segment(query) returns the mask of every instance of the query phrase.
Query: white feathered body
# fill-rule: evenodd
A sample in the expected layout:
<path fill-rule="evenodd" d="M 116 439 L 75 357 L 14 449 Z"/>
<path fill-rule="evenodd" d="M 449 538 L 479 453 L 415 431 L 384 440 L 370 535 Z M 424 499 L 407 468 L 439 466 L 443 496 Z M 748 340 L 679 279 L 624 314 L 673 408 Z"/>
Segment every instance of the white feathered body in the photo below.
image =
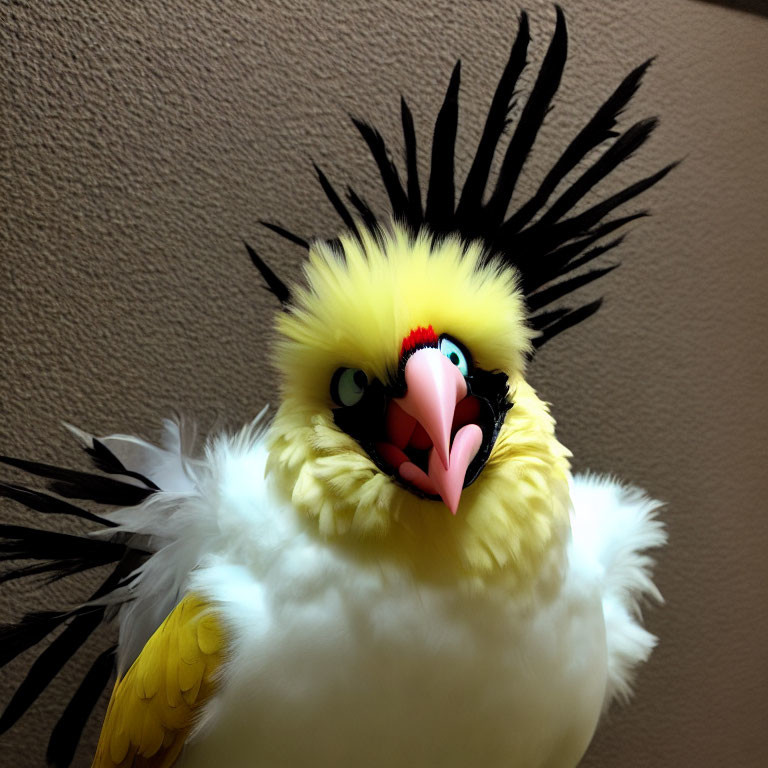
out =
<path fill-rule="evenodd" d="M 201 461 L 182 460 L 178 444 L 162 452 L 132 438 L 107 437 L 108 447 L 170 492 L 155 494 L 143 508 L 116 513 L 125 529 L 152 536 L 157 550 L 132 588 L 136 599 L 121 614 L 120 664 L 124 670 L 182 594 L 193 590 L 213 602 L 229 634 L 229 651 L 216 696 L 207 705 L 180 763 L 185 768 L 278 766 L 497 766 L 553 768 L 576 765 L 589 743 L 602 711 L 614 695 L 627 693 L 632 667 L 649 655 L 655 639 L 639 625 L 635 601 L 644 594 L 659 597 L 649 577 L 646 549 L 663 543 L 664 534 L 654 512 L 658 504 L 609 480 L 577 476 L 572 483 L 572 531 L 562 578 L 517 595 L 502 581 L 482 587 L 420 583 L 396 563 L 365 560 L 317 535 L 265 481 L 264 437 L 247 432 L 235 438 L 218 440 Z"/>

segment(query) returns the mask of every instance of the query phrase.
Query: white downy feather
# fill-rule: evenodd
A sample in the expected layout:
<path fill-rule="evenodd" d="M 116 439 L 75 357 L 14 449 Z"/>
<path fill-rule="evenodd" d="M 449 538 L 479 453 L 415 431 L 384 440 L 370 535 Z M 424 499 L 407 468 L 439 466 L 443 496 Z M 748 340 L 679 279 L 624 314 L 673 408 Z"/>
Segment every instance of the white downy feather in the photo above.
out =
<path fill-rule="evenodd" d="M 631 692 L 632 673 L 637 664 L 646 661 L 656 643 L 656 638 L 642 627 L 640 620 L 640 602 L 647 597 L 662 603 L 662 597 L 651 578 L 651 570 L 654 562 L 647 552 L 664 544 L 667 539 L 662 522 L 656 517 L 661 503 L 648 497 L 642 490 L 620 484 L 611 478 L 592 475 L 576 475 L 571 486 L 572 510 L 571 521 L 573 545 L 591 560 L 600 564 L 604 614 L 607 630 L 608 660 L 608 685 L 605 706 L 616 697 L 627 699 Z"/>
<path fill-rule="evenodd" d="M 642 550 L 663 543 L 664 535 L 654 516 L 657 504 L 608 480 L 580 476 L 573 479 L 573 537 L 568 554 L 569 566 L 558 591 L 539 590 L 534 599 L 517 600 L 503 588 L 491 586 L 480 592 L 417 583 L 391 563 L 364 564 L 308 533 L 291 508 L 277 498 L 264 478 L 266 453 L 260 432 L 263 413 L 249 428 L 233 438 L 220 437 L 209 446 L 204 460 L 184 464 L 192 489 L 156 494 L 140 507 L 113 514 L 123 530 L 150 536 L 159 550 L 143 567 L 130 589 L 135 599 L 121 611 L 120 667 L 129 665 L 153 630 L 185 591 L 196 590 L 215 602 L 232 634 L 232 645 L 219 692 L 209 705 L 179 764 L 189 768 L 225 763 L 228 768 L 298 766 L 478 765 L 559 768 L 576 765 L 590 741 L 602 710 L 615 693 L 627 694 L 632 666 L 647 657 L 655 640 L 639 625 L 635 601 L 644 594 L 659 597 L 649 577 L 650 561 Z"/>

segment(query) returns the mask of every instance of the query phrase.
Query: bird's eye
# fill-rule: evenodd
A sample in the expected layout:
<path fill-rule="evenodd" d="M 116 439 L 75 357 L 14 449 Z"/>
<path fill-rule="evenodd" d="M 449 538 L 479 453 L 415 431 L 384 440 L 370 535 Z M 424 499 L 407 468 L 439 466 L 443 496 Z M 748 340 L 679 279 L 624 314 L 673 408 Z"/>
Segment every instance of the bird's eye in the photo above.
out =
<path fill-rule="evenodd" d="M 457 366 L 463 375 L 467 376 L 469 372 L 469 368 L 468 357 L 465 351 L 454 341 L 444 336 L 439 339 L 439 349 L 453 364 Z"/>
<path fill-rule="evenodd" d="M 334 374 L 331 381 L 330 393 L 333 400 L 340 406 L 352 406 L 357 404 L 362 398 L 368 383 L 368 378 L 364 371 L 354 368 L 339 368 Z"/>

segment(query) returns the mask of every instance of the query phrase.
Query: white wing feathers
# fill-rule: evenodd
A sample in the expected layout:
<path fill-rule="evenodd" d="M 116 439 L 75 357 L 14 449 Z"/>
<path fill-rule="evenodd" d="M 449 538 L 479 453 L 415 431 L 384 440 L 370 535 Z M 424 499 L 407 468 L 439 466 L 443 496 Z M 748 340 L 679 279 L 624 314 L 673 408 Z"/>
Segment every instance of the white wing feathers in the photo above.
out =
<path fill-rule="evenodd" d="M 194 479 L 190 471 L 194 447 L 196 430 L 193 424 L 179 420 L 164 419 L 161 447 L 152 444 L 135 436 L 124 434 L 114 434 L 98 438 L 68 423 L 63 424 L 86 448 L 92 448 L 96 439 L 102 444 L 131 472 L 138 473 L 154 483 L 163 491 L 174 492 L 184 492 L 194 490 Z M 128 476 L 121 476 L 122 481 L 139 484 L 140 482 Z"/>
<path fill-rule="evenodd" d="M 221 457 L 226 456 L 231 464 L 237 466 L 237 457 L 250 451 L 262 438 L 265 426 L 266 406 L 252 422 L 235 436 L 222 435 L 206 444 L 205 458 L 194 458 L 194 429 L 179 421 L 165 420 L 162 448 L 133 436 L 118 434 L 97 438 L 129 471 L 138 473 L 156 484 L 160 491 L 151 495 L 139 506 L 120 509 L 104 515 L 118 525 L 95 535 L 113 536 L 122 533 L 140 537 L 153 554 L 136 570 L 130 583 L 109 596 L 109 602 L 122 603 L 119 618 L 118 674 L 122 675 L 138 656 L 147 641 L 184 596 L 191 574 L 210 553 L 216 552 L 222 533 L 217 509 L 220 505 Z M 70 427 L 77 437 L 89 447 L 93 445 L 94 436 Z"/>
<path fill-rule="evenodd" d="M 661 503 L 650 498 L 639 489 L 621 485 L 610 478 L 591 475 L 578 475 L 573 478 L 571 490 L 573 509 L 571 518 L 573 545 L 580 555 L 593 561 L 600 569 L 608 655 L 608 682 L 605 707 L 616 697 L 626 699 L 631 692 L 632 676 L 635 666 L 646 660 L 656 643 L 656 638 L 641 626 L 640 619 L 640 602 L 649 597 L 662 603 L 662 597 L 650 577 L 654 562 L 646 551 L 663 545 L 667 537 L 657 515 Z"/>

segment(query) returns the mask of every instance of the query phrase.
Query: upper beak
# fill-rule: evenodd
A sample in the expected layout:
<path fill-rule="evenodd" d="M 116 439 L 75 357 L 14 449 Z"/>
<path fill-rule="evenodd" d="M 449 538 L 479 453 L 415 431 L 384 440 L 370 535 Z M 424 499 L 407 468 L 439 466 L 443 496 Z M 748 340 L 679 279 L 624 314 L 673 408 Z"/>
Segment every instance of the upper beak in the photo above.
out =
<path fill-rule="evenodd" d="M 428 474 L 410 461 L 402 461 L 398 467 L 400 476 L 427 493 L 438 494 L 455 515 L 458 506 L 467 469 L 482 445 L 482 431 L 477 424 L 467 424 L 458 430 L 451 445 L 452 428 L 457 404 L 467 396 L 467 386 L 463 374 L 437 348 L 428 347 L 416 351 L 408 360 L 405 367 L 406 396 L 392 400 L 394 404 L 420 424 L 432 442 L 428 465 Z M 402 433 L 403 418 L 398 425 L 396 416 L 389 422 Z"/>
<path fill-rule="evenodd" d="M 449 468 L 451 431 L 456 404 L 467 395 L 466 381 L 458 368 L 449 361 L 437 348 L 424 348 L 416 352 L 408 359 L 405 369 L 406 395 L 402 398 L 396 398 L 395 402 L 407 413 L 415 418 L 429 435 L 435 450 L 444 468 Z"/>

